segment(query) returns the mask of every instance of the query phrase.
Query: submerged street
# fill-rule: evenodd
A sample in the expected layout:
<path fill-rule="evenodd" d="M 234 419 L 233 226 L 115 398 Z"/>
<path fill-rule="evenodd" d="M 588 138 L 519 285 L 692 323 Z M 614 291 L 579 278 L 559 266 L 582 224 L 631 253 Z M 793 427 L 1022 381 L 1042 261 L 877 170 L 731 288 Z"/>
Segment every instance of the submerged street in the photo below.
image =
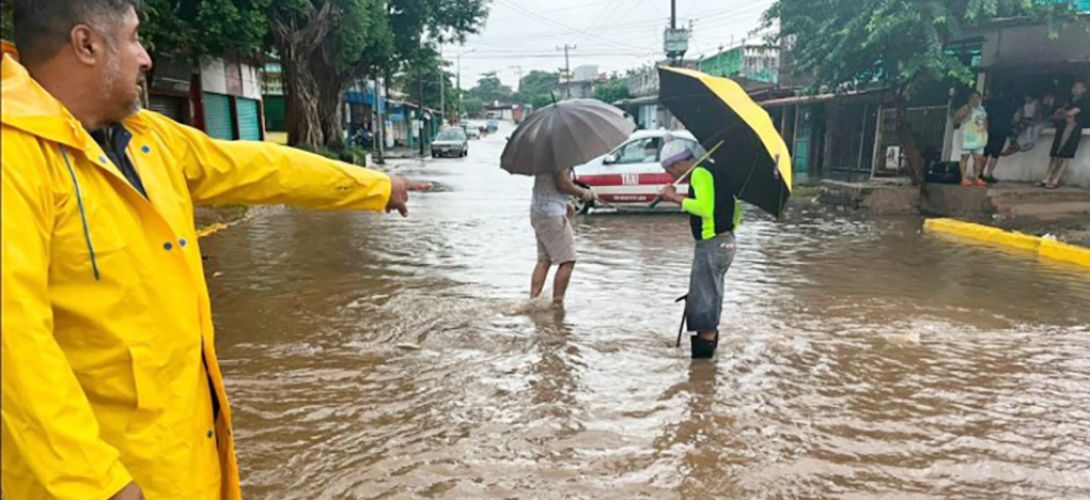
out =
<path fill-rule="evenodd" d="M 686 291 L 692 247 L 686 220 L 678 215 L 590 215 L 575 221 L 579 259 L 563 313 L 525 299 L 536 254 L 528 216 L 531 178 L 510 176 L 497 166 L 509 126 L 471 144 L 468 158 L 391 162 L 397 173 L 435 182 L 434 191 L 413 197 L 409 219 L 271 208 L 201 241 L 217 329 L 217 346 L 233 407 L 244 494 L 249 498 L 492 497 L 802 497 L 882 494 L 969 498 L 1006 490 L 1028 498 L 1090 496 L 1090 272 L 920 233 L 919 218 L 864 219 L 797 202 L 781 223 L 750 209 L 738 233 L 738 254 L 728 275 L 721 347 L 714 362 L 690 361 L 686 342 L 673 348 L 682 306 L 672 301 Z"/>

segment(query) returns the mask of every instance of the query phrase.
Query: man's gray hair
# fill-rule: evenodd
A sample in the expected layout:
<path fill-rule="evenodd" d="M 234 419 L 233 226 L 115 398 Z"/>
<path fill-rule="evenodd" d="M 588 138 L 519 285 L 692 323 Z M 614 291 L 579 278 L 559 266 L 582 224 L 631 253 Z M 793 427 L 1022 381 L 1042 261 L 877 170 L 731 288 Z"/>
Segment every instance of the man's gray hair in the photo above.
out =
<path fill-rule="evenodd" d="M 14 41 L 23 63 L 29 65 L 37 64 L 49 59 L 64 45 L 68 43 L 71 31 L 76 25 L 83 24 L 99 29 L 112 28 L 119 24 L 130 8 L 140 11 L 140 0 L 13 0 Z"/>

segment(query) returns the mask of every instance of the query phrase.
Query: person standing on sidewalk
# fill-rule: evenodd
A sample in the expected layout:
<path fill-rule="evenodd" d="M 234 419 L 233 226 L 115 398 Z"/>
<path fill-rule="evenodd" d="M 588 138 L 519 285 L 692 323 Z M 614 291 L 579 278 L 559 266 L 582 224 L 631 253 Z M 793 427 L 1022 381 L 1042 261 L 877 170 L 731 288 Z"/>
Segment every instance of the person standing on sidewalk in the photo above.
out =
<path fill-rule="evenodd" d="M 535 175 L 531 208 L 531 224 L 534 230 L 537 244 L 537 262 L 532 274 L 530 296 L 535 299 L 542 293 L 550 266 L 558 266 L 554 277 L 553 304 L 558 307 L 562 306 L 575 264 L 576 256 L 574 241 L 574 233 L 571 221 L 573 215 L 567 195 L 576 196 L 586 201 L 591 201 L 594 197 L 592 192 L 573 183 L 571 169 L 565 169 L 558 172 Z"/>
<path fill-rule="evenodd" d="M 1085 127 L 1090 126 L 1090 97 L 1087 93 L 1087 83 L 1083 81 L 1077 81 L 1073 84 L 1071 99 L 1063 106 L 1057 110 L 1053 116 L 1056 124 L 1056 135 L 1050 153 L 1051 158 L 1049 168 L 1045 177 L 1039 185 L 1048 189 L 1054 189 L 1058 187 L 1067 168 L 1077 151 L 1082 138 L 1082 131 Z"/>
<path fill-rule="evenodd" d="M 660 164 L 676 182 L 688 175 L 689 189 L 687 196 L 680 195 L 673 184 L 666 186 L 660 194 L 662 200 L 678 204 L 690 217 L 691 232 L 696 241 L 686 305 L 687 330 L 691 332 L 691 356 L 694 360 L 711 358 L 717 348 L 719 337 L 719 327 L 724 297 L 724 279 L 736 253 L 734 231 L 740 221 L 741 210 L 723 175 L 696 164 L 696 153 L 686 146 L 682 151 L 669 153 Z"/>
<path fill-rule="evenodd" d="M 138 0 L 15 0 L 13 20 L 22 64 L 6 54 L 0 67 L 2 102 L 2 253 L 2 302 L 0 490 L 6 499 L 238 499 L 241 495 L 229 404 L 215 350 L 213 320 L 194 220 L 194 204 L 288 204 L 316 209 L 406 212 L 408 192 L 429 186 L 270 143 L 217 140 L 154 112 L 140 110 L 140 84 L 152 63 L 139 38 Z"/>
<path fill-rule="evenodd" d="M 969 101 L 955 113 L 954 121 L 960 124 L 962 132 L 962 142 L 960 163 L 961 181 L 961 186 L 986 186 L 986 183 L 979 177 L 983 174 L 984 162 L 983 152 L 988 141 L 988 115 L 982 104 L 981 93 L 972 90 L 969 97 Z M 974 160 L 972 167 L 968 166 L 970 157 Z"/>
<path fill-rule="evenodd" d="M 1015 124 L 1015 116 L 1021 103 L 1015 101 L 1006 91 L 1000 90 L 989 96 L 985 105 L 988 126 L 987 131 L 987 142 L 983 152 L 983 156 L 986 163 L 983 173 L 979 178 L 988 184 L 995 184 L 997 180 L 994 175 L 999 160 L 1003 155 L 1007 143 Z"/>

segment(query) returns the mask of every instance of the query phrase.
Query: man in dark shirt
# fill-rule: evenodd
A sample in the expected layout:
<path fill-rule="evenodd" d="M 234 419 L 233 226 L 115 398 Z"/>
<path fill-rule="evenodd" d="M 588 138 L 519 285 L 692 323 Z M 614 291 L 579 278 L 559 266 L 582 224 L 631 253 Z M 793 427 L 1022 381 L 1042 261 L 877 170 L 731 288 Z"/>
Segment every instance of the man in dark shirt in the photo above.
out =
<path fill-rule="evenodd" d="M 988 118 L 988 140 L 983 153 L 986 163 L 981 179 L 990 184 L 997 182 L 994 175 L 998 162 L 1004 150 L 1012 128 L 1014 117 L 1020 103 L 1011 98 L 1005 91 L 1001 90 L 990 96 L 985 105 Z"/>
<path fill-rule="evenodd" d="M 1087 94 L 1087 84 L 1083 81 L 1076 81 L 1072 88 L 1072 97 L 1067 103 L 1056 111 L 1052 118 L 1056 121 L 1056 135 L 1051 150 L 1051 160 L 1049 168 L 1044 179 L 1039 185 L 1049 189 L 1057 188 L 1067 167 L 1075 155 L 1082 137 L 1082 129 L 1090 124 L 1090 98 Z"/>

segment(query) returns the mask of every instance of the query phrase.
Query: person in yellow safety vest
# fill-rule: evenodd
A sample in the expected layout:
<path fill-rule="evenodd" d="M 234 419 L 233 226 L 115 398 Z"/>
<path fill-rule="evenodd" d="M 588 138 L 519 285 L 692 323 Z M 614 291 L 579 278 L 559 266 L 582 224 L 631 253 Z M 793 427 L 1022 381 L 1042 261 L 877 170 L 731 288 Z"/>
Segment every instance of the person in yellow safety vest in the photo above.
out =
<path fill-rule="evenodd" d="M 279 203 L 319 209 L 406 211 L 408 192 L 430 186 L 269 143 L 221 141 L 150 111 L 139 111 L 140 78 L 153 64 L 138 38 L 137 0 L 16 0 L 14 4 L 15 38 L 22 64 L 5 54 L 2 63 L 2 267 L 2 405 L 0 496 L 10 500 L 65 499 L 236 499 L 241 497 L 228 402 L 214 348 L 213 323 L 194 221 L 194 204 Z"/>

